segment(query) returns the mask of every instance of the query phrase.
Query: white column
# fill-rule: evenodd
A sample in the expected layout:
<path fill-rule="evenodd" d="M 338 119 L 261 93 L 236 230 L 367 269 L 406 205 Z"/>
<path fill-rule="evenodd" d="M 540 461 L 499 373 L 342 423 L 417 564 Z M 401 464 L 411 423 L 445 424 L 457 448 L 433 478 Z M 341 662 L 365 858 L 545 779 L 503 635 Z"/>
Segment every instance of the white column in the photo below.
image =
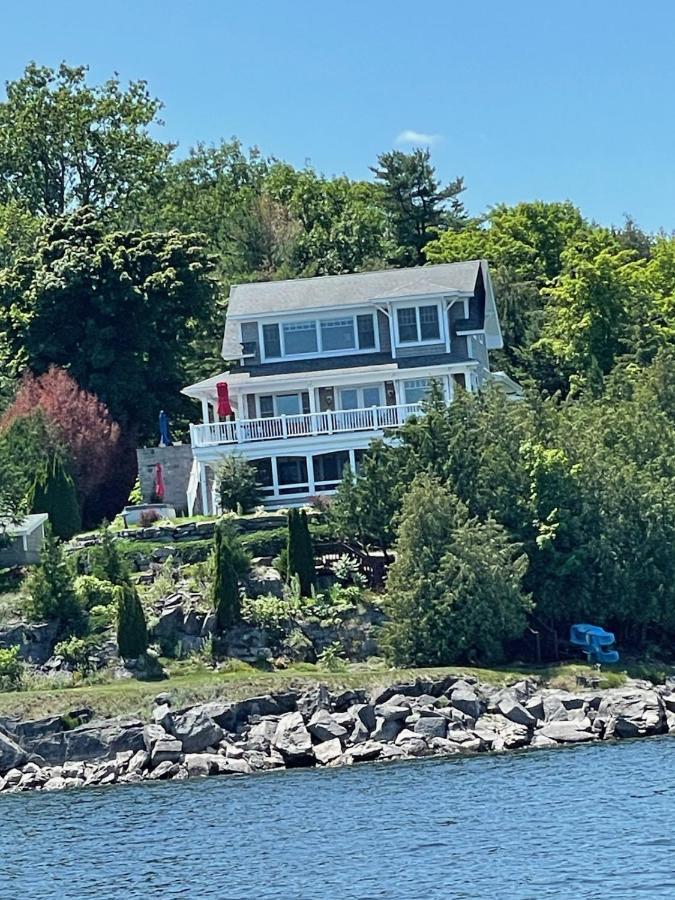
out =
<path fill-rule="evenodd" d="M 317 434 L 317 415 L 316 389 L 314 385 L 309 385 L 308 387 L 310 414 L 311 432 L 314 436 Z"/>
<path fill-rule="evenodd" d="M 210 512 L 208 493 L 208 488 L 206 474 L 206 467 L 200 462 L 198 463 L 199 469 L 200 490 L 202 503 L 202 513 L 207 516 Z"/>
<path fill-rule="evenodd" d="M 278 499 L 279 495 L 279 483 L 278 478 L 277 459 L 274 455 L 271 458 L 272 479 L 273 485 L 273 497 Z"/>
<path fill-rule="evenodd" d="M 393 316 L 393 311 L 390 304 L 387 308 L 388 312 L 387 313 L 389 322 L 389 326 L 391 349 L 392 358 L 397 358 L 395 335 L 395 330 Z"/>
<path fill-rule="evenodd" d="M 403 389 L 400 380 L 394 380 L 394 386 L 396 397 L 396 404 L 401 406 L 404 402 Z"/>
<path fill-rule="evenodd" d="M 202 397 L 201 402 L 203 422 L 205 424 L 209 424 L 209 404 L 207 398 Z"/>
<path fill-rule="evenodd" d="M 315 493 L 315 479 L 313 465 L 313 459 L 312 455 L 306 455 L 306 461 L 308 480 L 308 488 L 310 496 L 313 496 Z"/>
<path fill-rule="evenodd" d="M 349 456 L 349 465 L 352 473 L 356 473 L 356 467 L 355 450 L 353 449 L 348 450 Z"/>
<path fill-rule="evenodd" d="M 449 301 L 443 305 L 444 310 L 443 323 L 446 353 L 451 353 L 451 340 L 449 324 L 449 310 L 455 301 Z"/>

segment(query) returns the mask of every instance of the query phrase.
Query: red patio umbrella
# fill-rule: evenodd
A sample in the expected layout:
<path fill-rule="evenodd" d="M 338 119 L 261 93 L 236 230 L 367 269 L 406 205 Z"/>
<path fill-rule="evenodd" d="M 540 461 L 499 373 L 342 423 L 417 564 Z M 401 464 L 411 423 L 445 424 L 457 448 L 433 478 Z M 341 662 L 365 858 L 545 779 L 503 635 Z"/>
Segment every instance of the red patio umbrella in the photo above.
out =
<path fill-rule="evenodd" d="M 156 467 L 155 478 L 154 493 L 160 500 L 164 500 L 165 488 L 163 477 L 162 467 L 160 463 L 156 463 Z"/>
<path fill-rule="evenodd" d="M 216 386 L 218 398 L 218 415 L 224 417 L 232 415 L 233 411 L 229 397 L 229 390 L 226 382 L 218 382 Z"/>

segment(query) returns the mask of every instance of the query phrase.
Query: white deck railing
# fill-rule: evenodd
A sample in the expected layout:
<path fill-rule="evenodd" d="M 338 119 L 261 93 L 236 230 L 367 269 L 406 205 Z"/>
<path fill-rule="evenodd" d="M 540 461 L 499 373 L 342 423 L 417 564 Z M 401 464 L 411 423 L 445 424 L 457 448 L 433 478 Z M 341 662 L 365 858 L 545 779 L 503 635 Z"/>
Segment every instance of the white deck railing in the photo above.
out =
<path fill-rule="evenodd" d="M 373 431 L 399 427 L 411 416 L 420 413 L 421 404 L 404 404 L 392 406 L 378 406 L 362 409 L 331 411 L 253 419 L 244 419 L 190 426 L 192 446 L 197 447 L 224 444 L 243 443 L 350 432 Z"/>

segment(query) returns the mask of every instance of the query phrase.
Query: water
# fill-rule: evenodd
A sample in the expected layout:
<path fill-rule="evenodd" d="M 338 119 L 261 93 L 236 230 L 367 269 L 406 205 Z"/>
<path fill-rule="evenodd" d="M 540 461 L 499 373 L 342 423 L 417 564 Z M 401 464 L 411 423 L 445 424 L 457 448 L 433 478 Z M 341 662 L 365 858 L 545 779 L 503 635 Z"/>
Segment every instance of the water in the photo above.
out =
<path fill-rule="evenodd" d="M 25 794 L 0 797 L 0 899 L 11 900 L 65 898 L 112 900 L 191 898 L 333 900 L 460 898 L 500 900 L 547 898 L 675 898 L 675 778 L 675 739 L 656 739 L 491 757 L 367 764 L 339 770 L 299 770 L 246 778 L 228 778 L 90 789 L 57 794 Z"/>

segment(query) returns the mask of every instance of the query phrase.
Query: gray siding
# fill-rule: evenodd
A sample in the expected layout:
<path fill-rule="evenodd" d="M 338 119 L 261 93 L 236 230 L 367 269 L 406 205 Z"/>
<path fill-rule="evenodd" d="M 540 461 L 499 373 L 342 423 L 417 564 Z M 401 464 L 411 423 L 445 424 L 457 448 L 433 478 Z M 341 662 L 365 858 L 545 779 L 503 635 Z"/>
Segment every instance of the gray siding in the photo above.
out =
<path fill-rule="evenodd" d="M 397 357 L 404 358 L 434 356 L 445 352 L 445 342 L 436 342 L 432 344 L 409 346 L 399 346 L 397 349 Z"/>

